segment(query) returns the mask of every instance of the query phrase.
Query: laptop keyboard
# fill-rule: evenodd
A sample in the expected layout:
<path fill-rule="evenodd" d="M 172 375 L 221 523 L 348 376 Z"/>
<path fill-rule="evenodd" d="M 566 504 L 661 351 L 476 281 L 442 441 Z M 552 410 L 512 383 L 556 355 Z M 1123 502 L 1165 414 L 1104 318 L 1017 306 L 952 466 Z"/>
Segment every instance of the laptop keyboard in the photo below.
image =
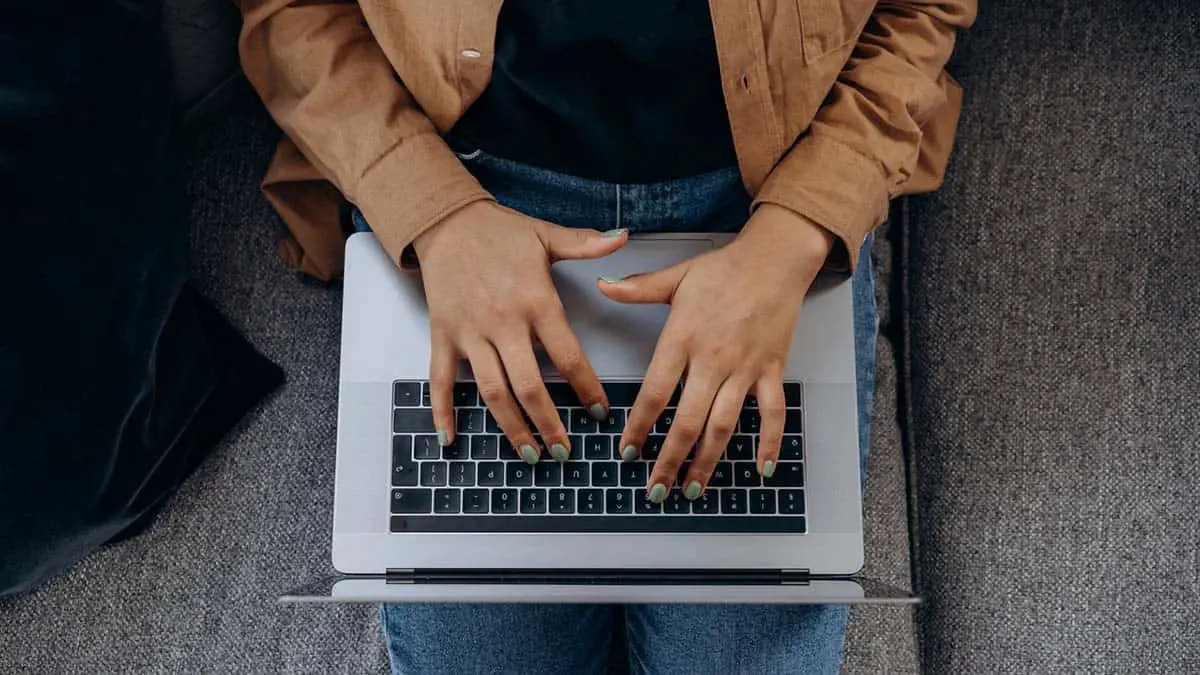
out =
<path fill-rule="evenodd" d="M 773 478 L 762 479 L 755 461 L 760 419 L 754 400 L 748 397 L 734 434 L 703 495 L 695 501 L 686 500 L 678 484 L 670 490 L 663 505 L 650 502 L 645 488 L 652 461 L 656 459 L 673 421 L 678 390 L 658 420 L 637 461 L 621 462 L 618 444 L 628 414 L 641 382 L 604 382 L 611 407 L 608 419 L 594 420 L 581 405 L 566 383 L 546 383 L 571 441 L 569 461 L 560 463 L 543 452 L 538 464 L 530 466 L 521 459 L 484 406 L 473 383 L 457 383 L 453 393 L 458 427 L 454 444 L 441 448 L 435 433 L 427 381 L 397 381 L 393 383 L 390 527 L 393 532 L 505 531 L 546 532 L 806 532 L 806 518 L 802 384 L 785 382 L 786 426 L 778 466 Z M 676 479 L 679 484 L 686 476 L 690 465 L 685 461 Z"/>

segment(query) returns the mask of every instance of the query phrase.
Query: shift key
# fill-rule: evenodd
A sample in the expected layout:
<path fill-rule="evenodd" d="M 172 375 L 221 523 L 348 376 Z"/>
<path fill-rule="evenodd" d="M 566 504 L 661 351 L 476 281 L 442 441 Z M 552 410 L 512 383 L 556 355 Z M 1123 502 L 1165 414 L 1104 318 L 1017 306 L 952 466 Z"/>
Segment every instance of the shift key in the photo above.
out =
<path fill-rule="evenodd" d="M 391 514 L 426 514 L 431 512 L 433 500 L 432 490 L 427 488 L 411 488 L 407 489 L 393 489 L 391 496 Z"/>
<path fill-rule="evenodd" d="M 435 432 L 432 410 L 419 408 L 398 408 L 393 411 L 393 433 L 431 433 Z"/>

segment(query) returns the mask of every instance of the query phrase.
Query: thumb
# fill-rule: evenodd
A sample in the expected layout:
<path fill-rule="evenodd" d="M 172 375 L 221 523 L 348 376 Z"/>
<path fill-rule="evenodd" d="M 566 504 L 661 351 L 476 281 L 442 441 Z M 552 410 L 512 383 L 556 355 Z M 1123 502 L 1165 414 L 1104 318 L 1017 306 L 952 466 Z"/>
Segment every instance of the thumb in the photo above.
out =
<path fill-rule="evenodd" d="M 539 234 L 552 261 L 596 258 L 608 255 L 620 248 L 628 241 L 628 230 L 623 228 L 601 232 L 589 229 L 563 227 L 546 223 Z"/>
<path fill-rule="evenodd" d="M 690 263 L 686 261 L 659 271 L 634 275 L 623 278 L 601 277 L 598 283 L 600 291 L 614 301 L 633 304 L 670 303 L 676 290 L 687 271 Z"/>

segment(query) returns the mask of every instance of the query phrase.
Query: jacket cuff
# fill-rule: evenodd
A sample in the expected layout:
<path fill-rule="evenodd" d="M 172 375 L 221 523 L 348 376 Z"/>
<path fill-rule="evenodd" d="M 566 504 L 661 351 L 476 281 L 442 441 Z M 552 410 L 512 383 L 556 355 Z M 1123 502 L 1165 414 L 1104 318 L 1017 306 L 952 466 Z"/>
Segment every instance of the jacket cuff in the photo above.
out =
<path fill-rule="evenodd" d="M 853 271 L 857 264 L 861 248 L 867 235 L 885 221 L 888 212 L 889 188 L 887 176 L 877 162 L 841 143 L 828 138 L 810 134 L 803 137 L 774 168 L 753 200 L 752 209 L 763 203 L 772 203 L 789 209 L 815 222 L 836 236 L 841 243 L 827 259 L 826 268 L 839 271 Z"/>
<path fill-rule="evenodd" d="M 413 240 L 426 230 L 453 212 L 471 203 L 493 198 L 466 169 L 440 136 L 433 134 L 422 134 L 405 138 L 374 164 L 363 176 L 347 198 L 359 208 L 384 248 L 393 260 L 399 263 Z"/>

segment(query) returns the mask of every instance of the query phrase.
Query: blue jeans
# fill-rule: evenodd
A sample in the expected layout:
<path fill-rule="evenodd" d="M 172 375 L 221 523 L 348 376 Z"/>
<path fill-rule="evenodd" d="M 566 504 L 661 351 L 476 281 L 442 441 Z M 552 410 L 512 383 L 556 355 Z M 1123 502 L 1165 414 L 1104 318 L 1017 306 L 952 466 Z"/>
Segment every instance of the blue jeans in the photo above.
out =
<path fill-rule="evenodd" d="M 400 604 L 383 606 L 381 615 L 393 672 L 407 674 L 464 673 L 603 673 L 616 616 L 623 612 L 631 673 L 838 673 L 848 613 L 848 606 L 658 605 L 498 605 Z M 501 204 L 523 213 L 564 226 L 606 229 L 623 226 L 634 232 L 738 231 L 746 221 L 750 202 L 735 168 L 651 185 L 614 185 L 557 174 L 476 152 L 460 156 L 467 167 Z M 853 282 L 858 389 L 860 457 L 865 472 L 875 372 L 876 311 L 869 237 Z M 369 229 L 357 210 L 354 215 L 356 230 Z"/>

